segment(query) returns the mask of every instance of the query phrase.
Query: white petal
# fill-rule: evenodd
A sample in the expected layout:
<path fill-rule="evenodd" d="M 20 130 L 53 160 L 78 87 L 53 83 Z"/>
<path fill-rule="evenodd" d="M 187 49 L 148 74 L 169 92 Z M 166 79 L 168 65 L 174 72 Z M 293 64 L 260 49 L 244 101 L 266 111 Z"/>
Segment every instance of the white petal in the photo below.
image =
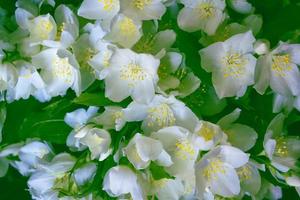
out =
<path fill-rule="evenodd" d="M 249 159 L 249 155 L 245 153 L 239 149 L 234 147 L 225 145 L 221 145 L 219 148 L 220 148 L 220 156 L 223 162 L 225 162 L 229 164 L 235 168 L 241 167 L 247 163 Z"/>

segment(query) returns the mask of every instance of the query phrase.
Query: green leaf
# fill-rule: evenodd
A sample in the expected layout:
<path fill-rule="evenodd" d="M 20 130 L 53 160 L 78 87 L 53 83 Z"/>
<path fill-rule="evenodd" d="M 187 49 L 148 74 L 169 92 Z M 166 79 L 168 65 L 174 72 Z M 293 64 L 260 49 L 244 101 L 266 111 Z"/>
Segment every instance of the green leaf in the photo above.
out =
<path fill-rule="evenodd" d="M 165 171 L 163 167 L 161 166 L 156 165 L 155 163 L 151 162 L 150 167 L 149 167 L 151 172 L 154 179 L 157 180 L 164 178 L 172 178 L 172 176 L 171 176 L 166 172 Z"/>
<path fill-rule="evenodd" d="M 80 105 L 93 106 L 105 106 L 114 104 L 114 103 L 105 97 L 104 93 L 100 93 L 100 92 L 96 94 L 92 93 L 84 93 L 82 94 L 78 97 L 73 100 L 73 103 L 80 104 Z"/>

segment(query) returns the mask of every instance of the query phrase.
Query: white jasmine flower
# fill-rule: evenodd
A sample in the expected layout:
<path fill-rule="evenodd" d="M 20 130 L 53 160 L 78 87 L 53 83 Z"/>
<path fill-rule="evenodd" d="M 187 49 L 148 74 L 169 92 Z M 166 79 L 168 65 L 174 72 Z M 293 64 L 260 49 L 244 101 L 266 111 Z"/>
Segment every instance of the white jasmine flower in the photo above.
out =
<path fill-rule="evenodd" d="M 166 10 L 166 9 L 162 1 L 163 0 L 122 0 L 121 2 L 120 0 L 121 6 L 121 12 L 130 17 L 139 20 L 150 20 L 161 19 Z"/>
<path fill-rule="evenodd" d="M 132 199 L 135 200 L 142 200 L 146 199 L 146 198 L 143 193 L 142 189 L 139 184 L 138 181 L 137 175 L 129 168 L 125 166 L 115 166 L 117 167 L 112 167 L 106 174 L 103 181 L 103 190 L 107 192 L 110 196 L 115 197 L 120 197 L 124 195 L 130 194 Z"/>
<path fill-rule="evenodd" d="M 29 188 L 29 191 L 33 199 L 58 199 L 58 192 L 55 188 L 57 183 L 67 184 L 63 180 L 69 177 L 68 176 L 67 174 L 71 169 L 74 165 L 76 160 L 73 157 L 66 153 L 62 153 L 55 156 L 49 164 L 42 166 L 32 174 L 27 183 Z"/>
<path fill-rule="evenodd" d="M 219 195 L 225 197 L 232 197 L 240 193 L 240 181 L 236 169 L 241 167 L 247 163 L 249 159 L 249 156 L 240 150 L 230 146 L 222 145 L 208 152 L 197 164 L 196 167 L 197 194 L 199 198 L 203 198 L 203 196 L 208 191 L 214 194 Z"/>
<path fill-rule="evenodd" d="M 256 83 L 254 87 L 258 93 L 263 94 L 269 85 L 273 91 L 281 95 L 286 96 L 298 96 L 300 93 L 300 73 L 297 65 L 300 65 L 300 56 L 299 58 L 300 50 L 300 44 L 294 44 L 280 43 L 278 47 L 269 53 L 260 57 L 257 62 L 257 65 L 255 75 Z"/>
<path fill-rule="evenodd" d="M 94 122 L 101 125 L 106 129 L 115 129 L 116 131 L 120 131 L 124 126 L 126 122 L 125 119 L 123 109 L 122 107 L 114 106 L 107 106 L 103 108 L 105 108 L 105 111 L 99 115 L 93 118 L 93 122 Z"/>
<path fill-rule="evenodd" d="M 256 167 L 255 163 L 250 160 L 249 161 L 249 162 L 241 167 L 237 169 L 237 173 L 239 177 L 240 182 L 242 191 L 251 194 L 251 196 L 255 196 L 259 191 L 261 187 L 261 177 L 257 167 Z"/>
<path fill-rule="evenodd" d="M 165 166 L 169 166 L 173 163 L 172 162 L 170 155 L 164 150 L 162 145 L 160 141 L 144 136 L 138 133 L 130 140 L 129 144 L 123 149 L 123 150 L 128 159 L 133 165 L 136 169 L 144 169 L 148 167 L 151 161 L 155 161 L 160 165 Z"/>
<path fill-rule="evenodd" d="M 67 48 L 73 43 L 74 43 L 77 38 L 79 34 L 79 24 L 78 20 L 76 16 L 71 10 L 71 9 L 64 5 L 61 5 L 56 8 L 54 15 L 57 25 L 57 31 L 54 39 L 52 38 L 48 38 L 52 40 L 47 40 L 43 41 L 43 45 L 50 47 L 59 48 Z"/>
<path fill-rule="evenodd" d="M 72 47 L 72 49 L 77 60 L 80 65 L 80 69 L 82 82 L 82 88 L 83 90 L 87 88 L 94 82 L 95 78 L 97 78 L 101 80 L 106 77 L 107 73 L 108 73 L 108 69 L 110 58 L 113 52 L 110 48 L 111 44 L 102 40 L 106 33 L 103 30 L 99 23 L 92 24 L 88 23 L 84 28 L 86 31 L 86 33 L 83 33 Z M 82 51 L 83 48 L 86 51 Z"/>
<path fill-rule="evenodd" d="M 141 21 L 135 20 L 128 17 L 122 14 L 120 14 L 116 16 L 112 22 L 111 29 L 111 31 L 106 35 L 105 39 L 117 44 L 125 48 L 130 48 L 140 39 L 142 35 L 141 28 Z"/>
<path fill-rule="evenodd" d="M 74 171 L 73 176 L 75 181 L 78 186 L 82 186 L 92 181 L 96 173 L 97 167 L 98 166 L 94 163 L 90 162 L 85 164 L 79 168 L 78 168 Z"/>
<path fill-rule="evenodd" d="M 70 145 L 71 148 L 77 148 L 79 151 L 86 148 L 87 147 L 91 153 L 91 159 L 97 159 L 101 161 L 105 159 L 112 153 L 112 149 L 110 147 L 111 142 L 111 138 L 110 134 L 106 130 L 97 128 L 92 125 L 87 125 L 82 128 L 76 131 L 70 133 L 68 140 L 69 142 L 67 143 L 68 147 Z"/>
<path fill-rule="evenodd" d="M 179 12 L 177 21 L 180 28 L 185 31 L 192 32 L 199 30 L 202 30 L 209 35 L 213 35 L 220 24 L 225 18 L 225 12 L 224 14 L 225 4 L 225 0 L 194 0 L 196 1 L 188 0 L 181 0 L 181 3 L 184 4 L 184 8 Z"/>
<path fill-rule="evenodd" d="M 85 18 L 90 19 L 109 20 L 109 21 L 119 12 L 120 8 L 120 4 L 119 0 L 84 0 L 78 10 L 78 15 Z"/>
<path fill-rule="evenodd" d="M 179 200 L 184 194 L 184 187 L 181 180 L 179 179 L 172 179 L 162 178 L 164 179 L 154 180 L 153 183 L 153 189 L 152 189 L 155 196 L 159 199 L 160 199 Z"/>
<path fill-rule="evenodd" d="M 66 114 L 64 120 L 69 126 L 75 129 L 81 128 L 83 126 L 93 117 L 95 116 L 99 108 L 91 106 L 86 110 L 82 108 L 76 110 L 72 112 Z"/>
<path fill-rule="evenodd" d="M 270 123 L 267 129 L 264 139 L 264 150 L 266 155 L 270 160 L 272 165 L 280 171 L 282 172 L 286 172 L 290 169 L 294 169 L 296 164 L 297 159 L 300 157 L 299 150 L 300 152 L 300 140 L 298 137 L 288 136 L 284 136 L 282 132 L 285 116 L 282 114 L 278 114 Z"/>
<path fill-rule="evenodd" d="M 7 172 L 9 167 L 10 161 L 7 157 L 10 156 L 18 156 L 19 149 L 23 146 L 23 142 L 19 142 L 21 143 L 13 144 L 9 145 L 0 150 L 0 177 L 4 177 L 5 176 Z"/>
<path fill-rule="evenodd" d="M 30 142 L 19 149 L 18 154 L 20 161 L 15 161 L 11 163 L 23 176 L 26 176 L 30 174 L 40 167 L 39 166 L 39 165 L 45 162 L 46 162 L 52 157 L 53 153 L 51 149 L 48 144 L 37 141 L 32 141 L 34 142 Z"/>
<path fill-rule="evenodd" d="M 15 86 L 10 90 L 8 90 L 8 94 L 7 95 L 10 101 L 13 100 L 18 100 L 22 98 L 24 99 L 28 99 L 30 95 L 32 95 L 41 102 L 49 101 L 51 97 L 48 95 L 46 90 L 46 86 L 40 75 L 34 66 L 24 61 L 19 61 L 21 62 L 16 63 L 18 74 L 18 78 Z"/>
<path fill-rule="evenodd" d="M 256 41 L 251 32 L 245 32 L 247 33 L 239 34 L 233 36 L 224 42 L 218 42 L 211 45 L 199 51 L 201 58 L 201 66 L 208 72 L 212 72 L 212 81 L 215 88 L 217 94 L 219 98 L 235 96 L 239 97 L 244 95 L 248 86 L 254 83 L 254 73 L 256 62 L 256 58 L 252 55 L 253 49 L 253 43 Z"/>
<path fill-rule="evenodd" d="M 119 102 L 130 96 L 136 101 L 144 103 L 150 102 L 154 96 L 156 84 L 158 80 L 157 71 L 160 62 L 152 56 L 147 54 L 137 54 L 132 51 L 128 49 L 117 49 L 112 56 L 109 67 L 110 69 L 109 73 L 105 79 L 105 96 L 114 101 Z"/>
<path fill-rule="evenodd" d="M 65 50 L 60 50 L 55 48 L 51 48 L 43 51 L 32 57 L 32 64 L 41 68 L 41 76 L 45 82 L 47 91 L 50 96 L 56 96 L 61 95 L 61 96 L 65 95 L 68 89 L 71 88 L 75 91 L 78 96 L 81 91 L 80 84 L 81 86 L 81 80 L 79 70 L 79 66 L 73 55 L 69 52 Z"/>
<path fill-rule="evenodd" d="M 183 103 L 178 100 L 172 96 L 168 97 L 164 97 L 160 95 L 156 95 L 153 99 L 149 104 L 144 104 L 134 101 L 128 105 L 128 108 L 124 109 L 125 119 L 128 121 L 143 121 L 142 126 L 142 130 L 147 134 L 165 127 L 171 126 L 175 125 L 184 127 L 192 131 L 194 130 L 198 120 L 197 116 Z"/>
<path fill-rule="evenodd" d="M 198 155 L 199 148 L 196 143 L 195 136 L 188 131 L 188 130 L 181 127 L 175 126 L 164 128 L 158 131 L 151 134 L 151 137 L 157 139 L 162 143 L 163 147 L 171 157 L 173 163 L 170 167 L 165 167 L 165 170 L 170 174 L 177 177 L 187 180 L 189 184 L 193 185 L 193 177 L 189 177 L 190 174 L 193 174 L 194 170 L 194 165 Z"/>
<path fill-rule="evenodd" d="M 217 124 L 209 123 L 211 122 L 201 120 L 201 121 L 198 122 L 196 127 L 193 133 L 198 136 L 197 139 L 198 145 L 200 149 L 206 151 L 211 149 L 222 142 L 227 140 L 227 136 Z"/>
<path fill-rule="evenodd" d="M 219 120 L 218 124 L 222 129 L 227 136 L 228 142 L 232 145 L 244 151 L 247 151 L 251 149 L 255 144 L 258 137 L 258 135 L 254 129 L 248 126 L 238 123 L 233 123 L 239 118 L 241 110 L 237 108 L 231 113 L 225 116 Z"/>

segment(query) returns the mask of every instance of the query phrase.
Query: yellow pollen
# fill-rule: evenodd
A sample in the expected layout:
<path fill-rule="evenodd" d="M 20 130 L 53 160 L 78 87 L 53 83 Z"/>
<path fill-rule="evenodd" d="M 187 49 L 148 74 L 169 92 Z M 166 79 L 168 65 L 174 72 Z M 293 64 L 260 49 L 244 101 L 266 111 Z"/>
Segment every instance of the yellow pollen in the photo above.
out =
<path fill-rule="evenodd" d="M 103 9 L 106 11 L 110 11 L 114 8 L 116 4 L 115 0 L 98 0 L 99 2 L 103 4 Z"/>
<path fill-rule="evenodd" d="M 198 12 L 200 16 L 200 18 L 208 18 L 214 15 L 215 13 L 215 7 L 210 3 L 200 3 L 198 7 Z"/>
<path fill-rule="evenodd" d="M 283 137 L 281 137 L 276 140 L 275 155 L 279 156 L 280 157 L 284 157 L 288 156 L 288 149 L 287 144 Z"/>
<path fill-rule="evenodd" d="M 226 66 L 224 70 L 224 77 L 237 77 L 239 76 L 245 72 L 245 65 L 247 64 L 247 60 L 244 58 L 243 58 L 241 54 L 237 53 L 231 53 L 224 57 L 223 58 L 223 62 Z"/>
<path fill-rule="evenodd" d="M 159 180 L 155 180 L 152 182 L 154 187 L 157 188 L 164 188 L 165 187 L 167 183 L 167 179 L 165 178 Z"/>
<path fill-rule="evenodd" d="M 211 161 L 210 162 L 207 167 L 205 167 L 203 171 L 203 175 L 206 179 L 210 180 L 214 179 L 214 180 L 218 179 L 217 173 L 225 174 L 225 169 L 223 163 L 220 159 L 215 159 Z"/>
<path fill-rule="evenodd" d="M 137 81 L 141 81 L 147 78 L 148 74 L 145 72 L 143 68 L 136 64 L 132 63 L 130 63 L 130 64 L 126 66 L 121 69 L 121 73 L 120 78 L 123 80 L 132 81 L 129 83 L 131 87 L 135 85 Z"/>
<path fill-rule="evenodd" d="M 211 128 L 205 123 L 204 123 L 200 130 L 199 129 L 198 135 L 204 138 L 205 141 L 209 141 L 213 139 L 215 135 L 215 131 Z"/>
<path fill-rule="evenodd" d="M 110 63 L 110 55 L 109 51 L 105 51 L 103 58 L 103 65 L 105 68 L 109 67 Z"/>
<path fill-rule="evenodd" d="M 72 66 L 69 64 L 68 59 L 68 58 L 58 58 L 53 61 L 53 75 L 56 77 L 64 79 L 65 82 L 67 83 L 71 83 L 72 81 L 73 75 L 72 70 Z"/>
<path fill-rule="evenodd" d="M 163 103 L 155 107 L 150 108 L 148 111 L 148 118 L 150 119 L 148 123 L 148 126 L 153 127 L 153 126 L 162 128 L 163 127 L 171 126 L 174 125 L 176 120 L 174 116 L 173 112 L 169 106 L 165 103 Z"/>
<path fill-rule="evenodd" d="M 35 27 L 37 27 L 32 31 L 42 39 L 47 39 L 50 32 L 52 31 L 53 27 L 53 26 L 50 20 L 48 19 L 40 19 L 36 25 Z"/>
<path fill-rule="evenodd" d="M 127 17 L 124 17 L 126 18 L 122 19 L 119 25 L 120 31 L 121 33 L 128 37 L 131 36 L 135 35 L 137 32 L 137 28 L 132 19 L 131 19 Z"/>
<path fill-rule="evenodd" d="M 133 0 L 134 7 L 135 7 L 140 10 L 142 10 L 146 7 L 145 6 L 149 5 L 152 1 L 153 0 Z"/>
<path fill-rule="evenodd" d="M 237 170 L 237 173 L 240 179 L 241 180 L 245 180 L 243 181 L 248 180 L 251 178 L 252 173 L 249 166 L 246 165 L 242 167 Z"/>
<path fill-rule="evenodd" d="M 175 154 L 175 155 L 183 160 L 185 160 L 189 157 L 187 156 L 194 156 L 196 152 L 195 151 L 193 147 L 190 142 L 186 139 L 184 140 L 178 140 L 175 144 L 175 145 L 177 149 L 176 153 Z"/>
<path fill-rule="evenodd" d="M 117 111 L 113 113 L 113 119 L 114 121 L 123 117 L 124 115 L 125 114 L 121 111 Z"/>
<path fill-rule="evenodd" d="M 65 28 L 65 23 L 63 22 L 58 28 L 56 38 L 56 40 L 60 40 L 61 39 L 61 35 Z"/>
<path fill-rule="evenodd" d="M 291 63 L 290 65 L 291 61 L 290 55 L 286 54 L 287 55 L 277 55 L 272 57 L 272 69 L 278 77 L 279 76 L 283 76 L 287 75 L 285 73 L 286 71 L 290 71 L 292 68 Z"/>

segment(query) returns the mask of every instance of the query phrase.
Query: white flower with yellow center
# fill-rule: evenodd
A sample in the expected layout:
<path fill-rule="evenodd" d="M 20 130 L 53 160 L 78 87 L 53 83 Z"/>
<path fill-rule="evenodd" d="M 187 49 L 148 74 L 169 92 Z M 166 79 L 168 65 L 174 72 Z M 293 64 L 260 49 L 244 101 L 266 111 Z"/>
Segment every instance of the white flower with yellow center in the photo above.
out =
<path fill-rule="evenodd" d="M 197 139 L 198 145 L 200 149 L 206 151 L 211 149 L 222 142 L 227 140 L 227 137 L 220 127 L 216 124 L 211 123 L 207 121 L 203 121 L 203 120 L 198 122 L 196 127 L 193 133 L 198 136 Z"/>
<path fill-rule="evenodd" d="M 177 126 L 181 126 L 188 129 L 192 132 L 195 128 L 199 118 L 183 103 L 178 100 L 172 96 L 168 97 L 164 97 L 160 95 L 156 95 L 153 99 L 149 104 L 145 104 L 134 101 L 128 105 L 128 106 L 124 111 L 126 121 L 143 121 L 142 126 L 142 130 L 147 134 L 165 127 L 177 125 Z"/>
<path fill-rule="evenodd" d="M 168 167 L 169 166 L 173 164 L 170 155 L 164 150 L 162 145 L 160 141 L 144 136 L 139 133 L 138 133 L 130 140 L 129 144 L 122 150 L 128 159 L 133 165 L 136 169 L 144 169 L 148 167 L 151 161 L 155 162 L 159 165 Z"/>
<path fill-rule="evenodd" d="M 300 65 L 300 44 L 294 44 L 280 43 L 278 47 L 269 53 L 264 54 L 258 59 L 257 64 L 255 75 L 256 83 L 254 87 L 260 94 L 264 94 L 264 93 L 269 85 L 273 91 L 281 95 L 289 97 L 292 96 L 300 96 L 300 72 L 297 65 Z"/>
<path fill-rule="evenodd" d="M 80 65 L 81 78 L 82 82 L 82 88 L 83 90 L 87 88 L 94 82 L 96 78 L 101 80 L 104 79 L 108 72 L 108 68 L 111 56 L 113 52 L 109 47 L 111 47 L 111 44 L 103 40 L 103 37 L 107 34 L 103 30 L 101 25 L 98 23 L 93 24 L 89 23 L 84 27 L 86 32 L 81 35 L 73 46 L 72 44 L 72 49 L 77 60 Z"/>
<path fill-rule="evenodd" d="M 217 94 L 219 98 L 236 96 L 239 97 L 244 95 L 248 86 L 254 83 L 254 73 L 256 62 L 256 58 L 252 55 L 253 51 L 253 43 L 255 42 L 255 38 L 253 36 L 251 31 L 244 33 L 235 35 L 223 42 L 218 42 L 211 45 L 199 51 L 201 58 L 201 66 L 208 72 L 212 72 L 212 81 Z"/>
<path fill-rule="evenodd" d="M 38 68 L 41 68 L 41 76 L 45 82 L 47 91 L 50 96 L 54 96 L 63 95 L 67 92 L 68 88 L 72 88 L 78 96 L 81 92 L 80 85 L 81 80 L 80 77 L 79 66 L 73 55 L 69 52 L 65 50 L 60 50 L 55 48 L 51 48 L 43 51 L 32 57 L 32 64 Z"/>
<path fill-rule="evenodd" d="M 137 102 L 145 103 L 149 103 L 153 99 L 156 85 L 158 80 L 157 71 L 160 61 L 152 56 L 147 54 L 137 54 L 132 51 L 128 49 L 116 49 L 114 53 L 111 58 L 109 68 L 109 72 L 105 78 L 105 96 L 112 100 L 112 101 L 119 102 L 130 96 Z"/>
<path fill-rule="evenodd" d="M 179 12 L 177 21 L 180 28 L 185 31 L 192 32 L 196 31 L 201 30 L 209 35 L 213 35 L 222 21 L 224 20 L 225 16 L 224 12 L 225 6 L 225 0 L 181 0 L 181 3 L 184 4 L 184 8 Z"/>
<path fill-rule="evenodd" d="M 299 151 L 300 153 L 300 141 L 299 137 L 287 136 L 283 136 L 283 125 L 285 117 L 282 113 L 276 116 L 270 123 L 267 129 L 264 139 L 264 151 L 266 155 L 270 160 L 272 165 L 280 171 L 282 172 L 286 172 L 290 169 L 294 169 L 297 168 L 296 163 L 300 156 Z"/>
<path fill-rule="evenodd" d="M 79 35 L 79 23 L 77 17 L 71 10 L 71 9 L 64 5 L 61 5 L 56 8 L 54 15 L 57 25 L 57 30 L 54 40 L 53 38 L 49 38 L 48 40 L 43 41 L 43 45 L 50 47 L 59 48 L 67 48 L 72 44 L 73 44 Z"/>
<path fill-rule="evenodd" d="M 120 0 L 121 6 L 121 12 L 130 17 L 134 19 L 141 20 L 146 20 L 161 19 L 166 10 L 165 6 L 162 2 L 162 0 L 122 0 L 121 2 Z"/>
<path fill-rule="evenodd" d="M 187 185 L 194 186 L 194 165 L 199 153 L 199 148 L 195 139 L 195 135 L 191 134 L 187 129 L 177 126 L 172 126 L 165 128 L 161 129 L 158 131 L 151 134 L 151 137 L 158 140 L 162 143 L 164 149 L 171 157 L 173 163 L 170 167 L 165 167 L 166 172 L 173 176 L 178 177 L 182 179 L 187 181 Z"/>
<path fill-rule="evenodd" d="M 179 179 L 171 179 L 163 178 L 161 179 L 151 181 L 152 185 L 151 189 L 153 190 L 153 195 L 154 195 L 159 199 L 177 200 L 181 198 L 184 194 L 184 187 L 181 180 Z"/>
<path fill-rule="evenodd" d="M 124 114 L 123 109 L 122 107 L 114 106 L 106 106 L 105 109 L 105 111 L 99 115 L 95 117 L 94 117 L 92 121 L 103 126 L 106 129 L 114 129 L 117 131 L 119 131 L 124 127 L 125 123 L 126 123 Z"/>
<path fill-rule="evenodd" d="M 84 0 L 78 10 L 78 15 L 85 18 L 90 19 L 97 20 L 95 19 L 103 20 L 107 20 L 109 21 L 119 12 L 120 8 L 120 4 L 119 0 Z"/>
<path fill-rule="evenodd" d="M 122 14 L 120 14 L 116 16 L 112 22 L 111 29 L 111 31 L 106 35 L 105 39 L 117 44 L 125 48 L 130 48 L 140 39 L 142 35 L 141 28 L 141 21 L 135 20 L 128 17 Z"/>
<path fill-rule="evenodd" d="M 18 68 L 18 78 L 15 86 L 7 92 L 7 98 L 9 101 L 14 100 L 18 100 L 22 98 L 25 99 L 29 98 L 30 95 L 32 95 L 41 102 L 49 101 L 51 97 L 48 94 L 46 90 L 46 86 L 40 75 L 37 71 L 35 67 L 31 65 L 31 64 L 24 61 L 21 61 L 17 63 L 16 64 Z"/>
<path fill-rule="evenodd" d="M 130 195 L 130 199 L 135 200 L 145 200 L 147 199 L 143 193 L 142 189 L 139 183 L 138 184 L 138 179 L 137 174 L 134 173 L 131 169 L 126 166 L 124 166 L 118 165 L 120 166 L 111 167 L 113 168 L 109 169 L 104 178 L 103 183 L 103 190 L 107 192 L 111 197 L 120 197 L 126 195 Z"/>
<path fill-rule="evenodd" d="M 197 163 L 195 168 L 196 172 L 197 194 L 198 198 L 203 199 L 203 196 L 208 193 L 212 193 L 214 195 L 219 195 L 223 197 L 232 197 L 240 193 L 240 181 L 238 175 L 237 169 L 245 165 L 249 161 L 249 156 L 240 150 L 231 146 L 221 145 L 204 155 L 204 157 Z"/>

